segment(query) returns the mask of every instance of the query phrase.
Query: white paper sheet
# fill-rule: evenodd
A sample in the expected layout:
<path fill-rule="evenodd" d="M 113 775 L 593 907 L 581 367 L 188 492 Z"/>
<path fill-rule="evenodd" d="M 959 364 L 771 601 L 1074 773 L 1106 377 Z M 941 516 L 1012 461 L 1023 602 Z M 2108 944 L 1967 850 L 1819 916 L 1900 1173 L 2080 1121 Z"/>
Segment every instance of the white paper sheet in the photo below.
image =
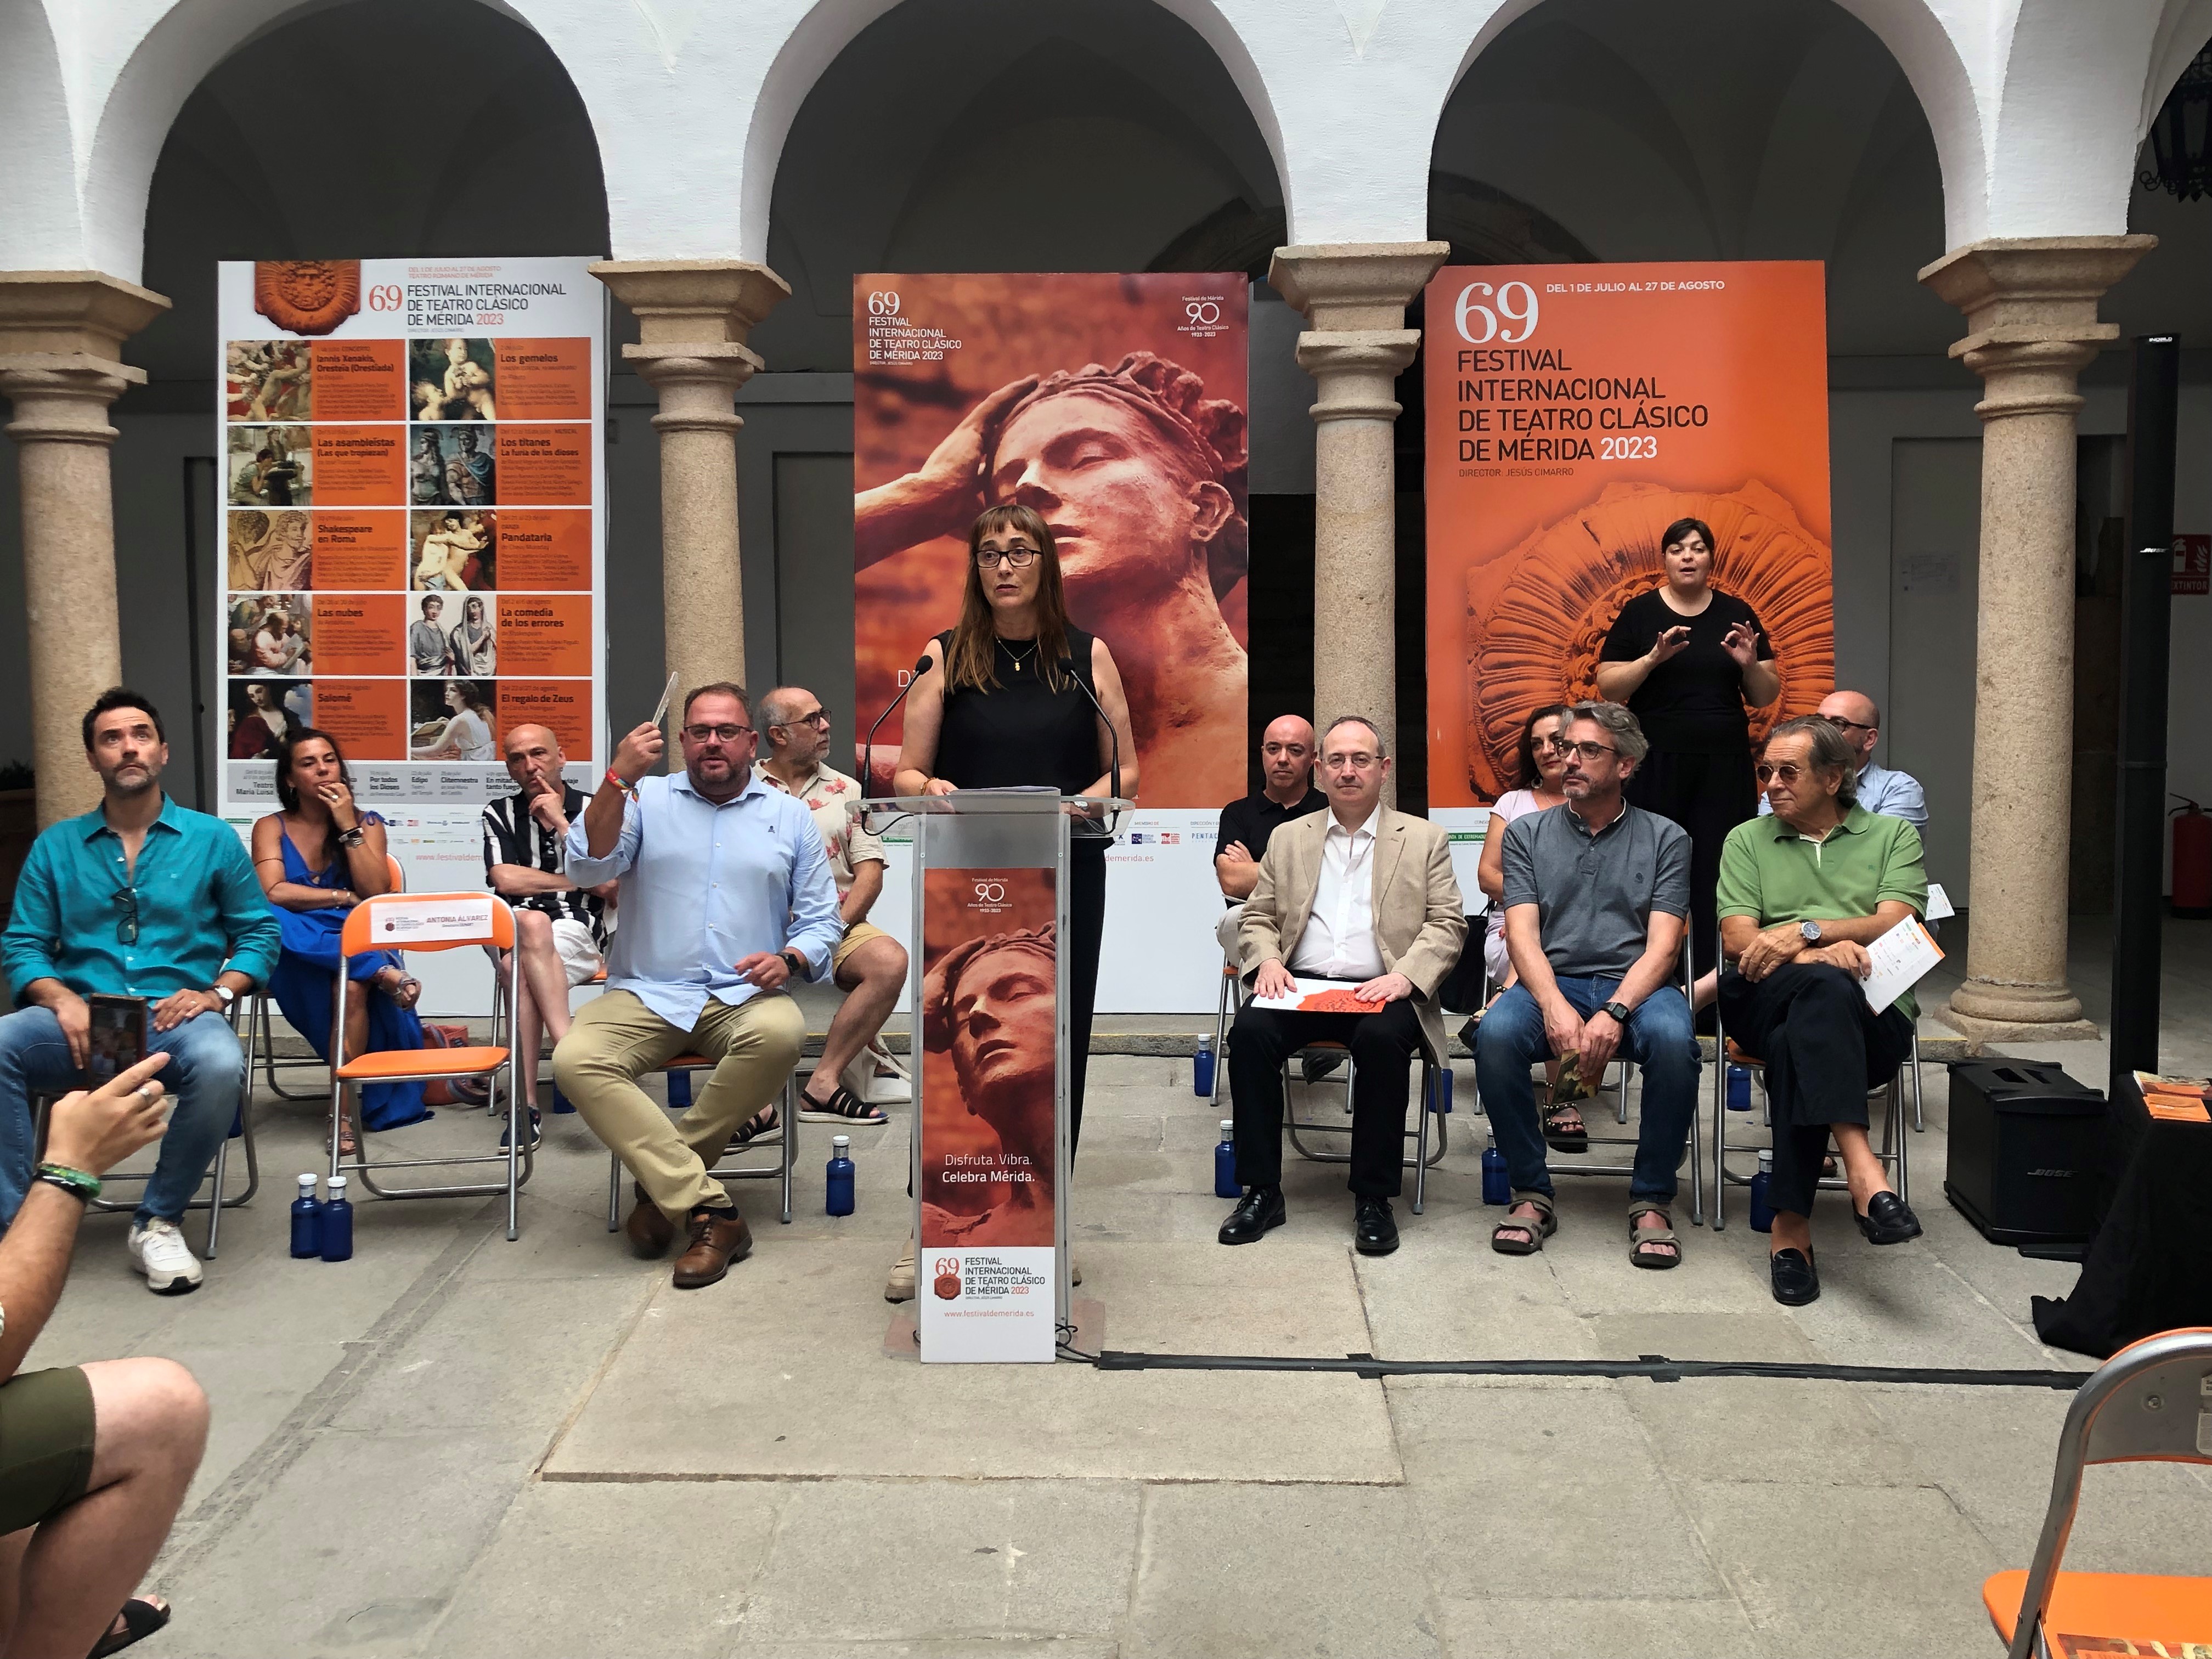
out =
<path fill-rule="evenodd" d="M 1943 958 L 1943 953 L 1917 918 L 1908 916 L 1866 947 L 1873 969 L 1863 983 L 1863 992 L 1871 1008 L 1877 1013 L 1885 1011 Z"/>
<path fill-rule="evenodd" d="M 1350 993 L 1358 988 L 1352 981 L 1299 976 L 1294 979 L 1295 992 L 1283 996 L 1253 998 L 1253 1006 L 1292 1012 L 1373 1012 L 1388 1005 L 1378 1003 L 1355 1007 L 1332 1006 L 1347 1000 Z M 1308 998 L 1328 996 L 1329 1006 L 1309 1006 Z"/>
<path fill-rule="evenodd" d="M 1929 885 L 1924 916 L 1927 921 L 1938 921 L 1953 917 L 1956 913 L 1942 884 L 1931 882 Z"/>

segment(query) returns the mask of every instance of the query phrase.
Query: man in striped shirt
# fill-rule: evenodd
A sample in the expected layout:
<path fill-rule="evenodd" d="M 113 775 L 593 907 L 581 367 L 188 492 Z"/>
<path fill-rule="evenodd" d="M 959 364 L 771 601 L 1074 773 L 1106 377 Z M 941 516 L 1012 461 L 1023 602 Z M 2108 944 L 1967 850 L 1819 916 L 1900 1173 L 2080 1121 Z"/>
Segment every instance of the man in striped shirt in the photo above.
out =
<path fill-rule="evenodd" d="M 586 795 L 563 780 L 564 758 L 556 735 L 543 726 L 522 723 L 506 734 L 502 746 L 507 768 L 520 789 L 489 804 L 483 813 L 483 851 L 489 885 L 514 907 L 520 953 L 521 988 L 515 1026 L 523 1097 L 532 1103 L 532 1140 L 537 1121 L 535 1091 L 542 1027 L 556 1044 L 569 1029 L 568 988 L 592 981 L 603 969 L 607 935 L 607 912 L 615 896 L 616 883 L 580 889 L 565 874 L 565 845 L 571 821 L 585 809 Z"/>

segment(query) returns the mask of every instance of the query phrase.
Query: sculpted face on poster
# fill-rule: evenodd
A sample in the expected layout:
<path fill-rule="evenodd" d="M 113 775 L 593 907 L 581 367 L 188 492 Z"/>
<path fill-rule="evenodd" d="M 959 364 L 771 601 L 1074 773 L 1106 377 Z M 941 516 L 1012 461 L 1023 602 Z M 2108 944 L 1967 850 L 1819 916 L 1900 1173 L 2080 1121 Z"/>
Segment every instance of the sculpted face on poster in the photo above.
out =
<path fill-rule="evenodd" d="M 313 727 L 338 744 L 359 801 L 388 820 L 391 843 L 418 888 L 482 885 L 478 817 L 484 802 L 512 791 L 499 740 L 515 724 L 538 723 L 559 738 L 570 781 L 587 788 L 598 771 L 603 677 L 605 295 L 581 258 L 223 263 L 217 283 L 224 580 L 216 626 L 222 810 L 241 830 L 276 805 L 276 758 L 289 733 Z"/>
<path fill-rule="evenodd" d="M 1711 585 L 1749 604 L 1771 639 L 1783 690 L 1778 705 L 1753 714 L 1753 740 L 1778 719 L 1812 711 L 1833 686 L 1833 636 L 1823 267 L 1815 262 L 1444 268 L 1431 283 L 1425 300 L 1431 814 L 1466 843 L 1467 890 L 1488 805 L 1515 787 L 1516 744 L 1526 714 L 1540 705 L 1596 696 L 1593 670 L 1621 605 L 1662 583 L 1660 538 L 1667 525 L 1689 516 L 1710 523 L 1718 544 Z"/>
<path fill-rule="evenodd" d="M 1218 905 L 1209 844 L 1220 805 L 1245 792 L 1249 623 L 1246 408 L 1249 281 L 1240 274 L 874 275 L 854 277 L 857 748 L 878 712 L 896 696 L 929 639 L 957 622 L 969 562 L 966 531 L 984 506 L 1010 501 L 1036 507 L 1053 532 L 1072 621 L 1108 644 L 1127 693 L 1140 770 L 1139 805 L 1109 859 L 1109 903 L 1097 1000 L 1101 1011 L 1212 1007 L 1219 954 L 1205 927 L 1166 940 L 1139 920 Z M 894 713 L 876 738 L 879 783 L 896 757 L 901 719 Z"/>
<path fill-rule="evenodd" d="M 1059 1142 L 1059 904 L 1051 867 L 933 867 L 925 873 L 922 897 L 921 1004 L 915 1021 L 922 1045 L 917 1135 L 921 1358 L 928 1362 L 1054 1361 L 1056 1347 Z"/>

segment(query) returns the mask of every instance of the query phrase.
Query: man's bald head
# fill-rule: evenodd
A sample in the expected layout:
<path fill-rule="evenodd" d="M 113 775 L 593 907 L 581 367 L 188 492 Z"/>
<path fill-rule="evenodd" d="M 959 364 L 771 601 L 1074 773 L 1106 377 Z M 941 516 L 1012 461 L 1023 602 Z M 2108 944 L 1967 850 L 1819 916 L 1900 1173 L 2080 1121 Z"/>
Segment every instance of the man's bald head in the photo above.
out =
<path fill-rule="evenodd" d="M 503 739 L 502 752 L 509 775 L 527 796 L 545 789 L 557 793 L 562 786 L 562 772 L 566 762 L 557 736 L 550 729 L 540 724 L 526 722 L 512 726 Z"/>
<path fill-rule="evenodd" d="M 1862 692 L 1839 689 L 1820 702 L 1816 714 L 1837 725 L 1856 757 L 1856 764 L 1862 769 L 1871 758 L 1879 737 L 1880 713 L 1877 705 Z"/>
<path fill-rule="evenodd" d="M 1300 716 L 1287 714 L 1272 721 L 1263 731 L 1261 754 L 1266 793 L 1284 806 L 1302 799 L 1311 786 L 1316 751 L 1316 735 L 1311 722 Z"/>
<path fill-rule="evenodd" d="M 755 714 L 769 762 L 803 768 L 820 760 L 829 748 L 828 726 L 820 719 L 823 706 L 815 694 L 801 686 L 789 685 L 774 688 L 759 700 Z"/>

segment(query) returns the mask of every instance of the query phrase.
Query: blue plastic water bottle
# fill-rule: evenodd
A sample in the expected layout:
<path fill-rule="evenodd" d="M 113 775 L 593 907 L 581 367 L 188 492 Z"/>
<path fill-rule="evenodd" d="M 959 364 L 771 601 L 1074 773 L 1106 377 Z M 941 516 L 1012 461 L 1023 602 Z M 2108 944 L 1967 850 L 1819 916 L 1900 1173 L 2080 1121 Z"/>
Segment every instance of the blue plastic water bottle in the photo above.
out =
<path fill-rule="evenodd" d="M 850 1137 L 839 1133 L 832 1137 L 832 1154 L 826 1166 L 826 1213 L 832 1216 L 847 1216 L 854 1213 L 855 1206 L 855 1167 L 849 1155 Z"/>
<path fill-rule="evenodd" d="M 317 1199 L 318 1177 L 313 1173 L 301 1173 L 298 1178 L 298 1195 L 289 1210 L 291 1231 L 290 1255 L 295 1259 L 313 1259 L 321 1255 L 320 1233 L 321 1206 Z"/>
<path fill-rule="evenodd" d="M 574 1114 L 576 1109 L 573 1103 L 565 1097 L 556 1080 L 552 1086 L 552 1111 L 556 1115 Z"/>
<path fill-rule="evenodd" d="M 1728 1110 L 1747 1112 L 1752 1109 L 1749 1068 L 1741 1065 L 1732 1063 L 1727 1066 L 1726 1092 L 1726 1103 Z"/>
<path fill-rule="evenodd" d="M 1194 1054 L 1193 1085 L 1194 1096 L 1209 1098 L 1214 1091 L 1217 1059 L 1212 1039 L 1208 1036 L 1200 1038 Z"/>
<path fill-rule="evenodd" d="M 671 1109 L 689 1109 L 693 1102 L 692 1079 L 690 1069 L 670 1070 L 666 1074 L 666 1098 Z"/>
<path fill-rule="evenodd" d="M 329 1199 L 321 1207 L 319 1220 L 319 1241 L 321 1259 L 329 1263 L 349 1260 L 353 1253 L 353 1206 L 346 1196 L 347 1177 L 337 1175 L 329 1180 Z"/>
<path fill-rule="evenodd" d="M 1506 1206 L 1510 1201 L 1510 1187 L 1505 1158 L 1494 1144 L 1486 1148 L 1481 1159 L 1483 1202 L 1486 1205 Z"/>
<path fill-rule="evenodd" d="M 1215 1149 L 1214 1189 L 1217 1198 L 1237 1199 L 1243 1194 L 1238 1179 L 1233 1135 L 1233 1120 L 1221 1120 L 1219 1127 L 1222 1138 Z"/>
<path fill-rule="evenodd" d="M 1448 1066 L 1438 1070 L 1436 1083 L 1430 1094 L 1429 1104 L 1431 1111 L 1441 1115 L 1449 1115 L 1453 1108 L 1454 1073 Z"/>
<path fill-rule="evenodd" d="M 1771 1151 L 1761 1150 L 1758 1156 L 1758 1169 L 1749 1185 L 1749 1225 L 1753 1231 L 1771 1233 L 1774 1218 L 1768 1197 L 1772 1164 Z"/>

